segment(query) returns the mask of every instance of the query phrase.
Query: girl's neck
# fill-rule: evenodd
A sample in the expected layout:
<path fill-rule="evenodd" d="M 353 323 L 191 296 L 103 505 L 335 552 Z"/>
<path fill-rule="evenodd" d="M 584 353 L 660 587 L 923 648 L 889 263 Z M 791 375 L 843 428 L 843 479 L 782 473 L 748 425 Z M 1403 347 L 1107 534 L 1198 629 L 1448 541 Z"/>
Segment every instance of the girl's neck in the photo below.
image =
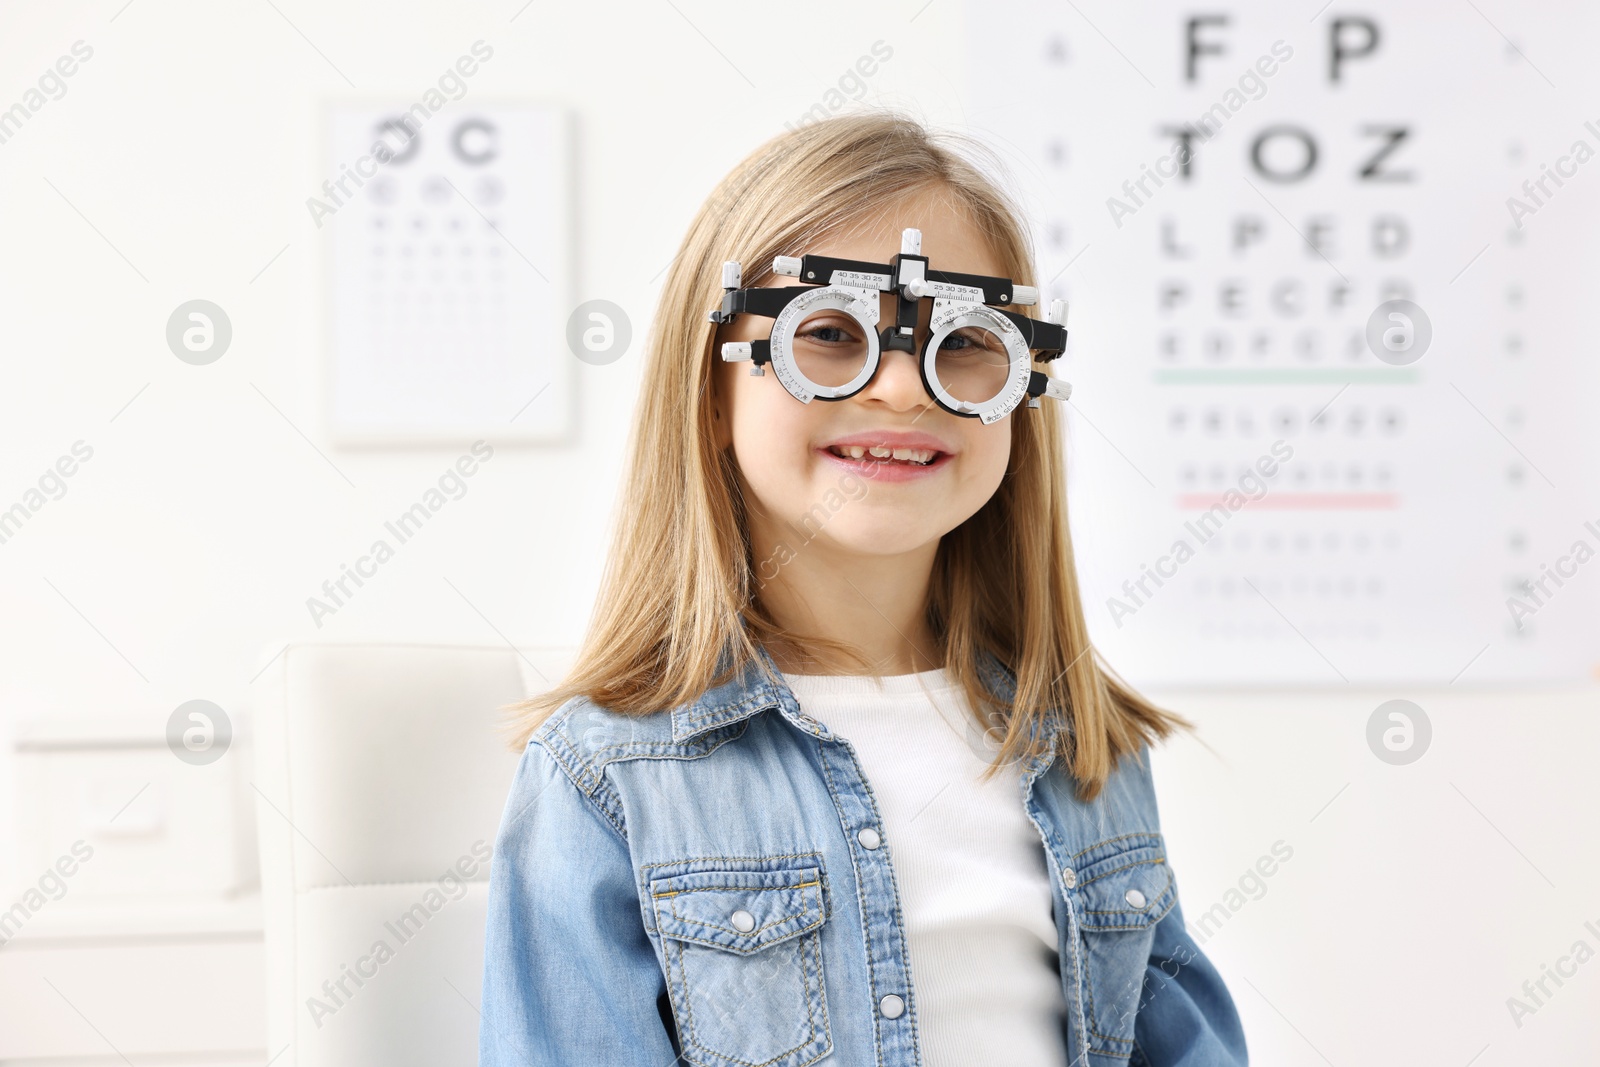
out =
<path fill-rule="evenodd" d="M 782 671 L 804 674 L 862 674 L 861 666 L 809 650 L 805 638 L 818 637 L 839 641 L 857 650 L 870 665 L 870 673 L 886 675 L 912 674 L 942 667 L 942 649 L 927 621 L 926 603 L 937 542 L 911 553 L 889 556 L 865 556 L 833 552 L 818 539 L 798 549 L 761 584 L 760 596 L 765 609 L 792 640 L 776 642 L 767 649 Z"/>

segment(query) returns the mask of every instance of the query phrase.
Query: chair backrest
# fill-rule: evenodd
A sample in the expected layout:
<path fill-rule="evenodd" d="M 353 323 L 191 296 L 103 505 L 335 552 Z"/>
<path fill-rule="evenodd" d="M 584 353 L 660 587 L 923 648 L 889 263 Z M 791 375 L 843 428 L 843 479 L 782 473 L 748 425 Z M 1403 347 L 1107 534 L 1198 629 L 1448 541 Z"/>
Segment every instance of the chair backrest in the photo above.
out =
<path fill-rule="evenodd" d="M 399 1063 L 476 1063 L 489 855 L 519 755 L 509 748 L 501 707 L 539 692 L 567 670 L 571 651 L 456 646 L 291 643 L 269 670 L 255 714 L 256 774 L 252 784 L 258 815 L 267 975 L 269 1054 L 297 1067 L 387 1067 Z"/>

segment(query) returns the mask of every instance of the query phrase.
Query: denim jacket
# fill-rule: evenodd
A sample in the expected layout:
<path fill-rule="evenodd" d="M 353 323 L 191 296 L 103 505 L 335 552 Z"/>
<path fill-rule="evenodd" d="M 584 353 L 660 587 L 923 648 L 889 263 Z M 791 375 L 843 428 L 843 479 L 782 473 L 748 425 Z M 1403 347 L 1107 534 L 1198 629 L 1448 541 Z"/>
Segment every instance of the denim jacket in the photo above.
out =
<path fill-rule="evenodd" d="M 489 892 L 480 1053 L 482 1067 L 669 1067 L 678 1060 L 698 1067 L 919 1066 L 918 1006 L 891 857 L 893 845 L 851 744 L 802 712 L 791 691 L 752 662 L 733 680 L 682 706 L 640 717 L 612 713 L 581 698 L 567 702 L 538 728 L 523 754 L 498 834 Z M 1246 1064 L 1243 1030 L 1224 982 L 1186 930 L 1160 830 L 1150 773 L 1143 753 L 1121 763 L 1095 801 L 1078 800 L 1070 776 L 1050 754 L 1023 765 L 1019 800 L 1041 836 L 1051 881 L 1065 1011 L 1061 1037 L 1070 1067 L 1207 1067 Z M 1007 669 L 987 656 L 979 671 L 988 690 L 1010 699 L 1016 682 Z"/>

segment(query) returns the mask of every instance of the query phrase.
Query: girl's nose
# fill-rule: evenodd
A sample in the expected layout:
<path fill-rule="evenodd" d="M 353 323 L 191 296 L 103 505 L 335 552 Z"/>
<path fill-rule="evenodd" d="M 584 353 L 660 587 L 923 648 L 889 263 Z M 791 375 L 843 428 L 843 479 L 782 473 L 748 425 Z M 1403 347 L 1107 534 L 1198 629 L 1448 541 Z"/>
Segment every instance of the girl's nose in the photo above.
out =
<path fill-rule="evenodd" d="M 919 367 L 923 347 L 929 335 L 932 301 L 919 301 L 918 320 L 913 337 L 914 352 L 882 348 L 877 372 L 857 397 L 882 401 L 897 410 L 917 409 L 931 404 L 932 400 L 922 382 Z M 897 302 L 893 293 L 882 293 L 878 328 L 891 330 L 895 328 Z"/>
<path fill-rule="evenodd" d="M 928 405 L 931 400 L 922 382 L 919 369 L 920 354 L 885 348 L 881 352 L 877 371 L 857 397 L 863 400 L 875 400 L 886 404 L 894 410 L 912 410 Z"/>

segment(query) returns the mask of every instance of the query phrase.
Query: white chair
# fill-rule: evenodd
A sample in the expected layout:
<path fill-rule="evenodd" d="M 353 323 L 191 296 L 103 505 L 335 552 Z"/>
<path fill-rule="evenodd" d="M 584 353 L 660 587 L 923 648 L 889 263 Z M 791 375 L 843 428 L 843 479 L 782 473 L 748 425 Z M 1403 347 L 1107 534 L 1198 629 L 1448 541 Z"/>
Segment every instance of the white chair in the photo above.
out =
<path fill-rule="evenodd" d="M 253 791 L 258 813 L 267 972 L 269 1055 L 279 1067 L 389 1067 L 401 1063 L 475 1064 L 489 866 L 487 862 L 519 754 L 508 749 L 502 707 L 540 691 L 563 674 L 572 659 L 568 651 L 414 645 L 291 643 L 267 673 L 255 713 L 257 759 Z"/>

